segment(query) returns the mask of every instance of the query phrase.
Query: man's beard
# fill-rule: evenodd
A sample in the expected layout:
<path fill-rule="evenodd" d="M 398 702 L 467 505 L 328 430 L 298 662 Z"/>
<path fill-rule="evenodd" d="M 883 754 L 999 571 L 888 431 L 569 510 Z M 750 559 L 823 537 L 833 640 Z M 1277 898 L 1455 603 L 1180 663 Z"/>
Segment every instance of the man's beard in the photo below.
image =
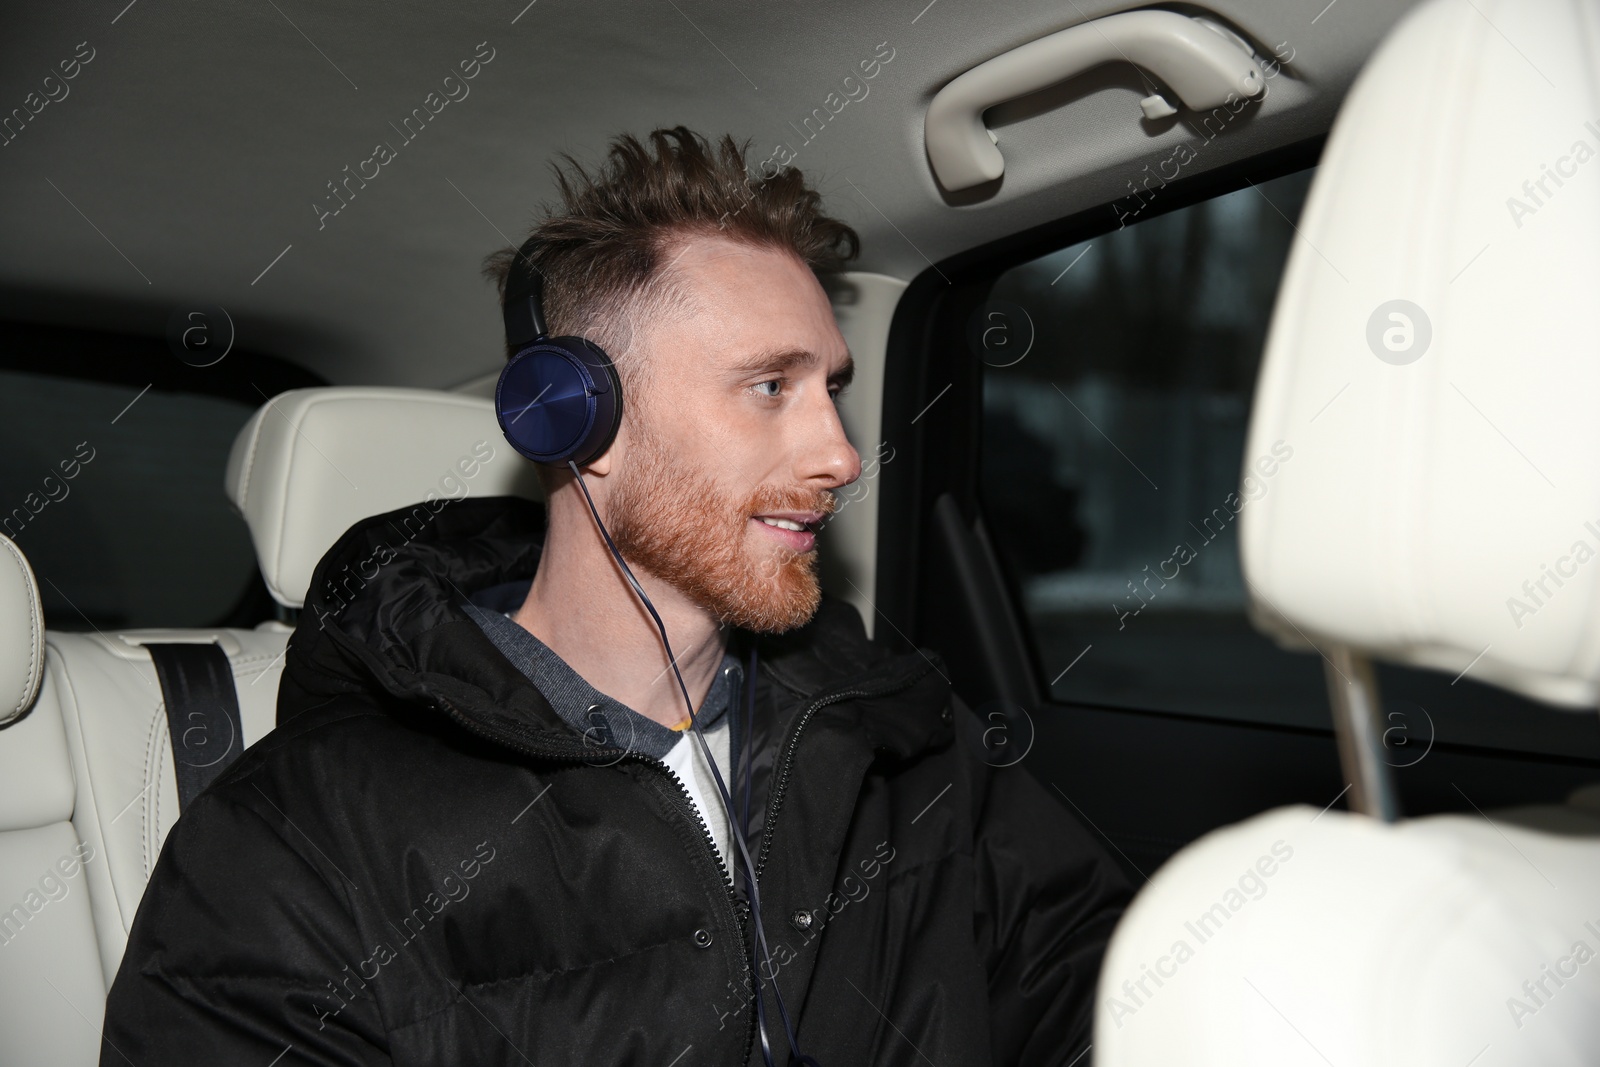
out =
<path fill-rule="evenodd" d="M 743 500 L 720 492 L 712 479 L 673 461 L 661 444 L 636 424 L 634 438 L 609 500 L 607 527 L 619 551 L 631 561 L 673 586 L 721 622 L 756 632 L 781 633 L 809 622 L 820 604 L 820 587 L 816 572 L 817 549 L 798 554 L 774 540 L 759 559 L 746 549 L 750 520 L 754 515 L 782 512 L 832 513 L 838 504 L 832 492 L 763 485 Z"/>

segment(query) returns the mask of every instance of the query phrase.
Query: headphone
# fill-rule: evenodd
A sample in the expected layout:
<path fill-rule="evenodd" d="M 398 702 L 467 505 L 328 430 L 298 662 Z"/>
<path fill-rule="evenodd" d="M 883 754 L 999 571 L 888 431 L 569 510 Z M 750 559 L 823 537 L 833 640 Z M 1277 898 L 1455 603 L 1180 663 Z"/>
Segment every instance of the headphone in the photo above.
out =
<path fill-rule="evenodd" d="M 519 248 L 506 282 L 502 304 L 507 344 L 515 350 L 499 378 L 495 392 L 495 415 L 510 446 L 522 456 L 540 463 L 565 465 L 573 472 L 603 539 L 630 585 L 654 621 L 686 705 L 693 735 L 712 774 L 729 821 L 730 836 L 741 864 L 754 933 L 751 959 L 762 1053 L 767 1067 L 774 1066 L 761 990 L 763 957 L 773 977 L 769 979 L 795 1065 L 820 1067 L 816 1060 L 800 1051 L 768 952 L 754 864 L 745 843 L 751 792 L 750 750 L 757 658 L 752 644 L 747 675 L 745 749 L 741 763 L 744 774 L 743 819 L 736 816 L 734 803 L 704 736 L 660 617 L 602 523 L 579 467 L 601 456 L 612 444 L 623 415 L 622 385 L 611 358 L 594 342 L 579 336 L 548 337 L 542 304 L 543 276 L 532 261 L 536 240 L 532 237 Z"/>
<path fill-rule="evenodd" d="M 573 336 L 548 337 L 542 306 L 543 278 L 529 255 L 535 243 L 531 240 L 519 249 L 505 286 L 503 310 L 507 344 L 516 350 L 499 377 L 495 393 L 496 417 L 508 441 L 517 452 L 534 461 L 552 464 L 587 464 L 605 453 L 620 426 L 623 408 L 621 384 L 612 360 L 599 346 L 585 338 Z"/>

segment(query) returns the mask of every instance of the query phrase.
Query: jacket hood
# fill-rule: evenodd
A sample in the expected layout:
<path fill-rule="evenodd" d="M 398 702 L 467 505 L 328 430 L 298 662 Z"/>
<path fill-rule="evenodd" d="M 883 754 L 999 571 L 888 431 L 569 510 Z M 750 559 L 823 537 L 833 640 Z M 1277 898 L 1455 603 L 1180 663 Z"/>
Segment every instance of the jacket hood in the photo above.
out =
<path fill-rule="evenodd" d="M 591 759 L 597 751 L 559 717 L 538 690 L 507 660 L 459 605 L 479 590 L 535 576 L 546 526 L 543 505 L 516 496 L 431 501 L 363 520 L 350 528 L 318 563 L 289 651 L 280 692 L 278 721 L 344 696 L 360 694 L 438 709 L 474 732 L 527 753 L 562 758 Z M 875 750 L 894 758 L 908 758 L 951 737 L 943 713 L 950 691 L 936 652 L 893 653 L 867 638 L 858 613 L 850 604 L 825 596 L 817 613 L 807 625 L 777 636 L 736 631 L 729 647 L 757 645 L 761 678 L 788 695 L 788 703 L 803 704 L 835 694 L 861 698 L 849 705 Z M 873 701 L 874 693 L 893 691 L 894 700 Z"/>

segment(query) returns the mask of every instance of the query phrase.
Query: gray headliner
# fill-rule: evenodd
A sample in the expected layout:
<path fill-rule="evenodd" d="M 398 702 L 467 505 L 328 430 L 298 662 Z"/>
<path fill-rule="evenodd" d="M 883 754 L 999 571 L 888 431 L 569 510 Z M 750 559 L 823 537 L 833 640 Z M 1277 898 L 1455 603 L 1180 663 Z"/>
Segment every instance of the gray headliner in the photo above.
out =
<path fill-rule="evenodd" d="M 580 6 L 567 0 L 466 4 L 445 13 L 417 3 L 366 5 L 260 0 L 218 8 L 142 0 L 120 13 L 118 3 L 15 6 L 8 14 L 0 102 L 8 112 L 84 39 L 97 50 L 61 101 L 48 105 L 0 155 L 0 187 L 9 215 L 0 261 L 0 314 L 16 319 L 159 334 L 176 306 L 198 300 L 225 305 L 239 327 L 239 346 L 289 357 L 336 382 L 448 387 L 492 371 L 502 358 L 493 290 L 477 273 L 482 255 L 524 232 L 550 189 L 546 160 L 559 149 L 592 161 L 613 133 L 676 124 L 754 139 L 753 162 L 784 140 L 800 149 L 795 162 L 865 239 L 859 268 L 908 279 L 949 254 L 1127 194 L 1129 181 L 1195 133 L 1181 122 L 1152 127 L 1138 121 L 1139 79 L 1128 69 L 1106 69 L 1075 87 L 990 114 L 1009 164 L 999 187 L 958 207 L 935 186 L 922 151 L 922 116 L 932 93 L 965 69 L 1038 36 L 1133 4 L 1023 0 L 1001 5 L 968 1 L 713 5 L 703 0 L 634 0 Z M 1212 9 L 1269 50 L 1287 41 L 1295 60 L 1257 115 L 1203 147 L 1195 172 L 1325 131 L 1349 81 L 1403 6 L 1217 0 Z M 482 40 L 496 50 L 464 100 L 451 104 L 322 231 L 311 206 L 331 179 L 366 156 Z M 803 147 L 793 128 L 883 41 L 896 51 L 863 99 L 848 106 Z"/>

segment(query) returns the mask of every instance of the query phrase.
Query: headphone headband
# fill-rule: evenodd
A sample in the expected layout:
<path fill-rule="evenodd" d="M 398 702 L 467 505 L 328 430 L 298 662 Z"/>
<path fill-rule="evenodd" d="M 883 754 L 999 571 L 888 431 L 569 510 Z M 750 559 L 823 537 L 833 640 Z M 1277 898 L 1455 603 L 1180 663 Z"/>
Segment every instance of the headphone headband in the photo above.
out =
<path fill-rule="evenodd" d="M 548 333 L 542 311 L 543 274 L 533 265 L 532 254 L 537 242 L 530 237 L 519 249 L 506 279 L 503 301 L 503 314 L 508 345 L 514 348 L 523 346 L 545 337 Z"/>

